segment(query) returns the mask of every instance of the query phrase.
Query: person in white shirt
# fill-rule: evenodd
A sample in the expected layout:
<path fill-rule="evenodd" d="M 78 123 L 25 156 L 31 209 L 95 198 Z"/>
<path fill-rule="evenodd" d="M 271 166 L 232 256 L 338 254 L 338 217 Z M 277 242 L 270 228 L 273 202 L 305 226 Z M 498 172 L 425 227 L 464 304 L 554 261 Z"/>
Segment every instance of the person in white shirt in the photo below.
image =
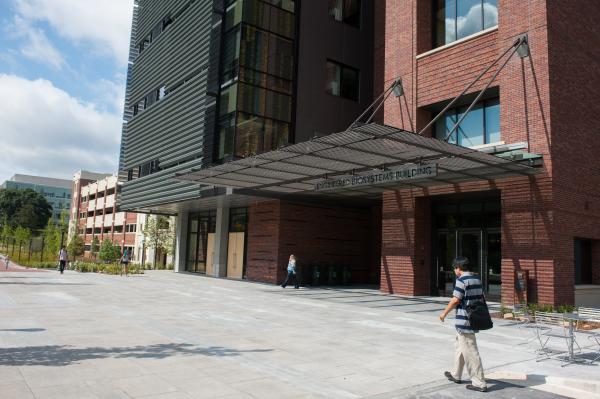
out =
<path fill-rule="evenodd" d="M 68 254 L 64 246 L 60 249 L 59 255 L 60 273 L 63 274 L 65 268 L 68 260 Z"/>

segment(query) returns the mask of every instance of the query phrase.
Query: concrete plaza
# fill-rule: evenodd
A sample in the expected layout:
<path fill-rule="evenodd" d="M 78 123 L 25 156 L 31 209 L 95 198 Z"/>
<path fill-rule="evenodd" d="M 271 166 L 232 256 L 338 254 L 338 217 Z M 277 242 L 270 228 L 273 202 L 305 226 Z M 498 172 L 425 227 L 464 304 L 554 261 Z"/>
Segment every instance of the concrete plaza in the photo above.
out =
<path fill-rule="evenodd" d="M 50 271 L 27 272 L 15 268 L 0 274 L 0 399 L 53 398 L 67 399 L 104 398 L 228 398 L 232 399 L 259 398 L 520 398 L 597 397 L 600 372 L 598 365 L 571 365 L 564 367 L 555 359 L 536 362 L 533 344 L 525 344 L 532 332 L 499 322 L 493 330 L 477 335 L 491 392 L 485 394 L 467 391 L 463 386 L 450 383 L 441 374 L 452 366 L 454 333 L 453 319 L 441 324 L 437 317 L 446 300 L 435 298 L 408 298 L 381 294 L 373 288 L 323 288 L 294 290 L 290 288 L 159 271 L 140 276 L 125 277 Z"/>

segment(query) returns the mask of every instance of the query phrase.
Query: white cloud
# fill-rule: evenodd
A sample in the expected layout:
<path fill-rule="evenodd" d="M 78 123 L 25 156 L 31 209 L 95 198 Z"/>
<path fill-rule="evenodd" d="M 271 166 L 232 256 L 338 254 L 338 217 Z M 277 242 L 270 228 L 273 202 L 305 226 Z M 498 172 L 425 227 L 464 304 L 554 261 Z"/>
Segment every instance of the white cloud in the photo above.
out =
<path fill-rule="evenodd" d="M 97 171 L 117 171 L 118 155 L 121 125 L 121 117 L 119 113 L 111 113 L 98 110 L 95 105 L 83 102 L 54 86 L 51 82 L 41 79 L 32 81 L 11 75 L 0 74 L 0 152 L 0 182 L 17 173 L 26 173 L 54 177 L 70 178 L 75 171 L 82 169 Z"/>
<path fill-rule="evenodd" d="M 133 5 L 133 0 L 14 0 L 17 11 L 23 18 L 33 21 L 45 21 L 51 25 L 60 36 L 77 43 L 91 44 L 96 51 L 113 55 L 120 65 L 125 65 L 128 57 Z"/>
<path fill-rule="evenodd" d="M 59 51 L 53 46 L 46 36 L 43 30 L 31 26 L 27 21 L 20 17 L 16 16 L 12 25 L 12 33 L 17 37 L 24 38 L 26 41 L 21 50 L 22 55 L 34 61 L 49 65 L 56 70 L 61 70 L 66 63 Z"/>

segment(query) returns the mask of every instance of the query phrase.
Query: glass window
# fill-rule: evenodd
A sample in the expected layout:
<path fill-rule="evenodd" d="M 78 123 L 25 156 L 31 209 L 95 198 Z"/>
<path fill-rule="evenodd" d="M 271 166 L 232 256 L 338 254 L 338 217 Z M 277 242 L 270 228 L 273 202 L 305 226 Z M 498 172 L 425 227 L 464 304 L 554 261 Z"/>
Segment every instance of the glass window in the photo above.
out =
<path fill-rule="evenodd" d="M 484 29 L 486 29 L 498 25 L 498 13 L 497 0 L 483 0 L 483 15 Z"/>
<path fill-rule="evenodd" d="M 501 141 L 501 137 L 499 125 L 499 99 L 495 99 L 487 101 L 480 105 L 476 105 L 465 117 L 458 128 L 448 139 L 448 143 L 469 147 L 486 144 L 495 143 Z M 459 107 L 447 111 L 447 113 L 436 121 L 435 128 L 435 137 L 441 140 L 445 140 L 448 134 L 463 115 L 468 107 Z"/>
<path fill-rule="evenodd" d="M 294 58 L 294 49 L 293 42 L 271 34 L 269 37 L 269 41 L 268 74 L 291 80 L 293 78 Z"/>
<path fill-rule="evenodd" d="M 329 13 L 330 17 L 336 21 L 345 23 L 355 27 L 360 28 L 361 14 L 360 15 L 361 4 L 361 0 L 329 0 Z"/>
<path fill-rule="evenodd" d="M 238 89 L 238 84 L 234 84 L 222 90 L 221 89 L 220 104 L 219 106 L 220 116 L 234 112 L 236 110 Z"/>
<path fill-rule="evenodd" d="M 230 219 L 229 232 L 245 232 L 247 224 L 247 208 L 231 208 L 230 211 Z"/>
<path fill-rule="evenodd" d="M 339 96 L 340 94 L 341 67 L 337 64 L 328 61 L 326 64 L 326 92 L 333 95 Z"/>
<path fill-rule="evenodd" d="M 326 66 L 326 92 L 330 94 L 347 98 L 358 102 L 359 92 L 359 71 L 356 69 L 341 65 L 332 61 L 327 61 Z"/>
<path fill-rule="evenodd" d="M 498 24 L 498 17 L 497 0 L 437 0 L 434 7 L 435 28 L 434 41 L 434 47 L 441 46 L 455 41 L 496 25 Z"/>
<path fill-rule="evenodd" d="M 279 120 L 287 122 L 291 122 L 291 109 L 292 101 L 290 96 L 272 91 L 266 91 L 266 111 L 265 116 L 270 118 Z"/>
<path fill-rule="evenodd" d="M 238 116 L 235 141 L 235 157 L 244 157 L 256 154 L 262 150 L 262 141 L 264 133 L 264 119 L 256 116 L 240 113 Z"/>
<path fill-rule="evenodd" d="M 233 27 L 237 25 L 241 22 L 242 18 L 242 1 L 238 1 L 233 5 L 227 9 L 225 20 L 225 27 L 226 31 L 230 30 Z"/>
<path fill-rule="evenodd" d="M 483 29 L 482 0 L 457 0 L 456 25 L 457 40 L 475 33 Z"/>
<path fill-rule="evenodd" d="M 461 109 L 457 116 L 458 121 L 464 116 L 464 118 L 457 130 L 458 144 L 465 147 L 475 146 L 484 144 L 483 108 L 480 104 L 471 109 L 469 113 L 465 115 L 466 109 Z"/>
<path fill-rule="evenodd" d="M 588 284 L 593 284 L 592 249 L 592 240 L 575 238 L 574 243 L 574 252 L 575 274 L 575 285 Z"/>
<path fill-rule="evenodd" d="M 486 134 L 485 143 L 495 143 L 501 141 L 500 132 L 500 111 L 499 100 L 497 99 L 487 102 L 485 108 L 485 136 Z"/>
<path fill-rule="evenodd" d="M 221 119 L 218 123 L 218 150 L 217 159 L 223 159 L 232 156 L 233 152 L 233 143 L 235 131 L 235 114 L 233 113 Z"/>

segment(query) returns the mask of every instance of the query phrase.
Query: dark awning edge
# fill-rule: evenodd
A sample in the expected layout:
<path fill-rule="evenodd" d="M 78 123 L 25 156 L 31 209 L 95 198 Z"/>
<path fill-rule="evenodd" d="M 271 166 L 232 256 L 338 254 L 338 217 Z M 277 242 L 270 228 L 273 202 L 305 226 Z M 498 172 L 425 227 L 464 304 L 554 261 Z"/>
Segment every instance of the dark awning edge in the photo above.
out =
<path fill-rule="evenodd" d="M 350 130 L 321 137 L 250 157 L 175 176 L 176 179 L 221 187 L 229 187 L 258 195 L 262 192 L 267 196 L 275 194 L 286 195 L 369 197 L 378 196 L 384 191 L 401 188 L 419 188 L 458 183 L 471 180 L 491 180 L 518 175 L 532 175 L 542 172 L 540 155 L 512 151 L 507 154 L 492 155 L 478 150 L 459 146 L 392 127 L 375 124 L 354 127 Z M 435 175 L 412 177 L 415 173 L 411 165 L 435 165 Z M 315 191 L 316 184 L 341 179 L 339 187 L 325 191 Z M 374 172 L 379 181 L 370 185 L 365 177 L 372 178 Z M 404 180 L 391 180 L 395 177 L 399 179 L 408 177 Z M 396 171 L 393 177 L 389 171 Z M 341 184 L 348 181 L 346 187 Z"/>

